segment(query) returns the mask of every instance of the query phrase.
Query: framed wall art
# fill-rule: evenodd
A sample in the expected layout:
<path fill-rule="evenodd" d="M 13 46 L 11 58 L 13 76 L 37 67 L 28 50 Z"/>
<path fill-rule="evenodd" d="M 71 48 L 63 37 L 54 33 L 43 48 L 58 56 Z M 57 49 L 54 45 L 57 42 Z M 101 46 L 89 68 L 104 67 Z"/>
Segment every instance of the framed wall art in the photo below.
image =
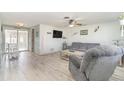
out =
<path fill-rule="evenodd" d="M 80 30 L 80 35 L 88 35 L 88 30 Z"/>

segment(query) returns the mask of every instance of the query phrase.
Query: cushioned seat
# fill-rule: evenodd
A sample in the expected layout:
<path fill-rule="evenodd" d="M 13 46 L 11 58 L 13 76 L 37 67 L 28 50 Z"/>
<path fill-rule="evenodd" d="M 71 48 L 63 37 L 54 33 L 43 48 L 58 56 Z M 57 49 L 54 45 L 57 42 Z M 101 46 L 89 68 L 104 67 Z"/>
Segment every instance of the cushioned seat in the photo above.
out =
<path fill-rule="evenodd" d="M 124 53 L 123 49 L 117 47 L 109 46 L 98 46 L 94 48 L 92 48 L 90 49 L 86 51 L 86 52 L 82 58 L 82 60 L 78 59 L 78 57 L 76 57 L 73 55 L 72 54 L 69 58 L 69 69 L 72 74 L 72 75 L 75 79 L 76 80 L 83 80 L 98 81 L 102 81 L 109 80 L 109 79 L 112 75 L 121 58 L 121 57 Z"/>

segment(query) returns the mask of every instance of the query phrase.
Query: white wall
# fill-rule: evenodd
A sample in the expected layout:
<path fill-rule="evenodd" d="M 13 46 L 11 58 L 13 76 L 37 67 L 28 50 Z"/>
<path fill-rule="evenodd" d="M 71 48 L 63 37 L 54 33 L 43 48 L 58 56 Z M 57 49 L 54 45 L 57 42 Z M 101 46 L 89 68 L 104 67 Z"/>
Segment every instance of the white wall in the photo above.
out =
<path fill-rule="evenodd" d="M 1 18 L 0 20 L 0 45 L 2 42 L 2 37 L 1 26 Z"/>
<path fill-rule="evenodd" d="M 35 29 L 35 36 L 36 36 L 36 32 L 38 31 L 39 33 L 39 37 L 36 37 L 35 38 L 35 53 L 40 54 L 40 55 L 59 51 L 62 49 L 62 43 L 66 40 L 64 40 L 61 38 L 53 38 L 53 30 L 58 30 L 63 31 L 63 36 L 67 37 L 67 41 L 68 45 L 71 45 L 72 42 L 81 42 L 94 43 L 109 44 L 113 44 L 113 40 L 122 39 L 121 36 L 120 26 L 119 22 L 113 22 L 109 23 L 103 23 L 91 25 L 79 27 L 69 28 L 58 28 L 46 25 L 43 25 L 41 24 L 34 27 Z M 80 30 L 85 30 L 88 29 L 88 35 L 80 35 Z M 97 32 L 94 32 L 94 31 L 97 26 L 99 26 L 99 28 Z M 49 33 L 51 34 L 48 34 Z"/>
<path fill-rule="evenodd" d="M 28 40 L 29 38 L 28 43 L 29 44 L 28 47 L 29 51 L 32 51 L 32 29 L 30 27 L 30 30 L 28 32 Z"/>
<path fill-rule="evenodd" d="M 44 54 L 60 51 L 62 48 L 63 39 L 61 38 L 53 38 L 53 30 L 58 30 L 63 31 L 63 35 L 64 37 L 64 33 L 63 29 L 58 28 L 46 25 L 40 25 L 40 54 Z M 47 34 L 50 33 L 52 34 Z"/>
<path fill-rule="evenodd" d="M 110 23 L 103 23 L 91 25 L 79 27 L 70 28 L 66 29 L 66 30 L 68 37 L 68 42 L 69 46 L 72 42 L 87 42 L 91 43 L 91 42 L 95 43 L 108 44 L 113 44 L 113 40 L 121 39 L 121 34 L 119 22 L 112 22 Z M 88 35 L 80 35 L 80 30 L 85 30 L 87 29 L 88 31 Z M 94 31 L 97 26 L 98 26 L 100 27 L 98 31 L 96 32 L 94 32 Z M 74 35 L 75 34 L 77 35 Z"/>
<path fill-rule="evenodd" d="M 3 48 L 2 43 L 2 36 L 1 27 L 2 21 L 0 16 L 0 53 L 3 51 L 2 48 L 3 50 L 2 46 Z"/>
<path fill-rule="evenodd" d="M 63 31 L 63 36 L 68 36 L 64 34 L 66 34 L 63 28 L 58 28 L 51 26 L 41 24 L 39 25 L 31 27 L 33 28 L 35 33 L 34 34 L 35 38 L 33 39 L 35 39 L 34 52 L 38 54 L 42 55 L 55 52 L 62 50 L 62 43 L 65 41 L 61 38 L 53 38 L 53 30 L 56 30 Z M 31 42 L 31 33 L 29 33 L 30 39 Z M 36 35 L 38 31 L 39 36 L 38 34 L 38 38 Z M 29 47 L 31 48 L 31 43 Z M 48 34 L 49 33 L 51 34 Z"/>

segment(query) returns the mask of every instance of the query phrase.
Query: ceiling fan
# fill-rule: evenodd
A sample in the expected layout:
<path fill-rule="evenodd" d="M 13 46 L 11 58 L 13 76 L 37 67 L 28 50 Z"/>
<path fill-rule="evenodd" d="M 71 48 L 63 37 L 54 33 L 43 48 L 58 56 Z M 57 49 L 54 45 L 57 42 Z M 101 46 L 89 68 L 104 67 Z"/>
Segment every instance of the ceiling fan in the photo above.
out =
<path fill-rule="evenodd" d="M 86 26 L 86 24 L 83 24 L 78 21 L 83 20 L 80 18 L 74 18 L 76 19 L 68 17 L 64 17 L 65 20 L 68 21 L 69 27 L 82 26 Z"/>

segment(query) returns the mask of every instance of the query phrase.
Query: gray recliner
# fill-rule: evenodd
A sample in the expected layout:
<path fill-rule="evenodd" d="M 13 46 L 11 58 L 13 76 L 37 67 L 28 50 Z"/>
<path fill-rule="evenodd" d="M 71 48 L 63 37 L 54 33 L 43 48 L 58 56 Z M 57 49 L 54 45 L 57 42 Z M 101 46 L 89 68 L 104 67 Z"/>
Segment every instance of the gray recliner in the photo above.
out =
<path fill-rule="evenodd" d="M 111 46 L 98 46 L 94 48 L 92 48 L 90 49 L 86 51 L 86 52 L 82 58 L 83 59 L 80 59 L 74 55 L 71 55 L 69 58 L 69 69 L 72 74 L 72 76 L 73 76 L 75 80 L 82 81 L 104 81 L 109 80 L 109 79 L 112 75 L 115 69 L 118 64 L 118 63 L 120 60 L 123 53 L 123 49 L 117 47 Z"/>

